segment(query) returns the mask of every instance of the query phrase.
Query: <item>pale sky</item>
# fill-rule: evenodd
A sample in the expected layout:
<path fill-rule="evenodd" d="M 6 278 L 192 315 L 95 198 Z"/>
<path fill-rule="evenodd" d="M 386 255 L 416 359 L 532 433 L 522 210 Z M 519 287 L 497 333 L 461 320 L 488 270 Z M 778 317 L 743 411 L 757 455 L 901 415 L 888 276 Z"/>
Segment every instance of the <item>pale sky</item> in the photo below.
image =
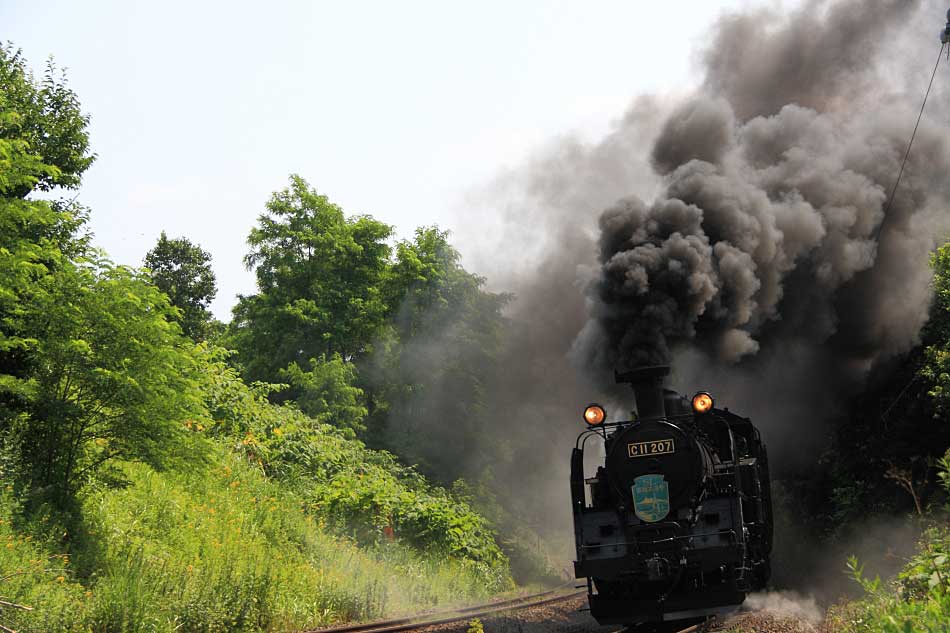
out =
<path fill-rule="evenodd" d="M 684 92 L 699 81 L 696 53 L 722 10 L 764 4 L 750 1 L 478 2 L 180 2 L 0 0 L 0 37 L 20 47 L 37 73 L 49 55 L 68 70 L 69 83 L 91 117 L 91 142 L 98 159 L 85 176 L 79 200 L 91 209 L 95 242 L 120 263 L 138 266 L 163 229 L 172 237 L 185 236 L 211 252 L 220 290 L 212 311 L 225 322 L 238 294 L 254 293 L 254 275 L 243 268 L 246 237 L 272 191 L 285 187 L 289 173 L 298 173 L 350 214 L 367 213 L 395 226 L 399 237 L 409 237 L 416 226 L 435 224 L 461 231 L 459 210 L 467 191 L 518 165 L 550 139 L 568 133 L 595 140 L 638 94 Z"/>

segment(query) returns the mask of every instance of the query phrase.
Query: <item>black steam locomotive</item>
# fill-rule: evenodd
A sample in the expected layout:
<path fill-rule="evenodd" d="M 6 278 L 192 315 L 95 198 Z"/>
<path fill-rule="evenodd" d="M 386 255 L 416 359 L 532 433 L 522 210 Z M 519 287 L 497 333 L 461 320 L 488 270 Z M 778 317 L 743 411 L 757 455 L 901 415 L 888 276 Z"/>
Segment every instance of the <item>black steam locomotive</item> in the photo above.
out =
<path fill-rule="evenodd" d="M 604 408 L 592 403 L 583 414 L 589 428 L 579 436 L 571 457 L 571 489 L 576 545 L 575 577 L 586 578 L 591 613 L 600 624 L 627 624 L 637 631 L 661 631 L 704 621 L 708 617 L 736 609 L 748 592 L 763 589 L 769 577 L 772 540 L 772 513 L 767 453 L 758 431 L 750 420 L 715 407 L 711 395 L 700 391 L 690 400 L 662 386 L 669 367 L 647 367 L 616 376 L 617 382 L 633 385 L 638 415 L 631 421 L 607 422 Z M 584 446 L 590 438 L 599 436 L 604 442 L 605 456 L 594 477 L 584 478 Z"/>

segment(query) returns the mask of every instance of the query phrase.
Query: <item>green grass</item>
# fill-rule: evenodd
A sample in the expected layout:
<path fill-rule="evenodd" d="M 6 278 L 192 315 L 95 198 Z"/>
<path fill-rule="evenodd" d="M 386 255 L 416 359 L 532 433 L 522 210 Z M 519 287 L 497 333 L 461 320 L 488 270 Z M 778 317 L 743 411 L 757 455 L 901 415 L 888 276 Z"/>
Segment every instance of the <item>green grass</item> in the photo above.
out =
<path fill-rule="evenodd" d="M 924 600 L 904 601 L 894 597 L 882 599 L 874 598 L 836 608 L 829 618 L 832 631 L 851 631 L 863 633 L 946 633 L 950 624 L 950 596 L 945 594 L 933 596 Z"/>
<path fill-rule="evenodd" d="M 945 524 L 927 531 L 920 543 L 917 554 L 909 561 L 894 583 L 884 584 L 879 578 L 867 579 L 862 574 L 863 568 L 854 557 L 848 563 L 853 578 L 865 588 L 865 599 L 833 608 L 828 617 L 828 626 L 835 631 L 852 631 L 862 633 L 946 633 L 950 628 L 950 529 Z"/>
<path fill-rule="evenodd" d="M 434 553 L 427 554 L 397 541 L 359 548 L 351 539 L 331 535 L 317 518 L 302 511 L 305 503 L 239 457 L 220 449 L 208 470 L 186 474 L 158 473 L 143 464 L 122 466 L 132 485 L 120 490 L 100 489 L 90 491 L 82 500 L 82 520 L 73 531 L 61 527 L 52 511 L 14 529 L 14 506 L 8 492 L 0 504 L 0 593 L 1 599 L 33 607 L 33 611 L 0 607 L 0 624 L 21 631 L 279 631 L 314 627 L 340 621 L 373 618 L 485 598 L 498 588 L 494 579 L 486 579 L 484 564 Z M 37 542 L 26 534 L 48 534 Z"/>
<path fill-rule="evenodd" d="M 491 524 L 457 496 L 435 486 L 385 452 L 375 451 L 294 409 L 270 404 L 265 397 L 269 387 L 248 387 L 222 361 L 209 363 L 207 395 L 211 421 L 188 421 L 185 426 L 194 433 L 205 433 L 211 463 L 188 472 L 158 472 L 143 464 L 121 464 L 111 481 L 128 481 L 122 489 L 91 483 L 70 508 L 31 508 L 27 518 L 10 490 L 0 490 L 0 601 L 32 607 L 32 611 L 0 603 L 0 625 L 21 631 L 169 632 L 174 631 L 284 631 L 413 612 L 479 600 L 513 588 L 508 559 L 498 547 Z"/>
<path fill-rule="evenodd" d="M 477 567 L 485 586 L 494 593 L 512 589 L 509 558 L 500 550 L 492 524 L 458 495 L 432 484 L 416 471 L 385 451 L 374 450 L 330 425 L 318 422 L 293 407 L 273 405 L 266 396 L 273 386 L 247 386 L 234 369 L 213 357 L 221 351 L 209 350 L 210 358 L 205 372 L 208 405 L 213 421 L 207 432 L 232 446 L 271 479 L 306 503 L 307 513 L 323 519 L 334 533 L 350 536 L 363 546 L 376 546 L 393 538 L 436 556 L 464 560 Z"/>
<path fill-rule="evenodd" d="M 55 553 L 42 544 L 35 542 L 33 537 L 16 530 L 13 525 L 13 505 L 8 488 L 0 492 L 0 599 L 33 610 L 25 611 L 16 606 L 4 605 L 0 608 L 0 624 L 26 631 L 47 631 L 70 630 L 72 623 L 80 621 L 90 599 L 84 587 L 72 581 L 71 562 L 67 556 Z"/>

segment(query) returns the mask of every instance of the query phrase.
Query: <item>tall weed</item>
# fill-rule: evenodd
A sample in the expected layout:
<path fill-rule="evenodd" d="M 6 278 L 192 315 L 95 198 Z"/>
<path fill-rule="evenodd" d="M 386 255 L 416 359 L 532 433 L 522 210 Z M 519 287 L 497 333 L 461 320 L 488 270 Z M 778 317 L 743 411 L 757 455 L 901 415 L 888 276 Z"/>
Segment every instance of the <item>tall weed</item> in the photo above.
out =
<path fill-rule="evenodd" d="M 12 608 L 0 609 L 0 623 L 20 631 L 93 631 L 109 633 L 148 631 L 279 631 L 321 626 L 334 622 L 406 613 L 446 604 L 483 599 L 491 593 L 492 580 L 485 581 L 484 568 L 471 561 L 427 555 L 398 542 L 384 542 L 361 550 L 353 540 L 328 534 L 319 519 L 304 513 L 302 500 L 262 474 L 258 468 L 237 455 L 220 450 L 209 470 L 190 473 L 159 473 L 142 464 L 123 464 L 123 473 L 133 484 L 122 490 L 95 488 L 86 496 L 82 508 L 87 534 L 81 539 L 37 543 L 10 526 L 12 500 L 3 499 L 0 554 L 1 599 L 35 608 L 31 611 Z M 70 561 L 70 556 L 84 559 L 83 572 Z"/>
<path fill-rule="evenodd" d="M 950 528 L 944 526 L 929 529 L 922 539 L 917 553 L 907 564 L 894 583 L 886 584 L 877 577 L 871 579 L 864 576 L 863 568 L 853 556 L 848 562 L 849 574 L 865 589 L 865 599 L 835 608 L 829 613 L 829 624 L 833 630 L 852 631 L 863 633 L 946 633 L 950 619 L 950 537 Z"/>

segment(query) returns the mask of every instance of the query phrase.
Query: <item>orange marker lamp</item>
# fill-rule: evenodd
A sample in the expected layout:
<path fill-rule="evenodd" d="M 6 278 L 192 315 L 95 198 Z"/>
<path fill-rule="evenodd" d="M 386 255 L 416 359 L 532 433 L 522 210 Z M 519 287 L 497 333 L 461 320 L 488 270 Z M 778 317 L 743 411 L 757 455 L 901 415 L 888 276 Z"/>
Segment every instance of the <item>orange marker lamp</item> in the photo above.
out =
<path fill-rule="evenodd" d="M 606 413 L 603 407 L 597 404 L 593 403 L 585 408 L 583 416 L 586 423 L 591 426 L 602 425 L 606 418 Z"/>
<path fill-rule="evenodd" d="M 714 403 L 713 397 L 708 392 L 697 392 L 692 399 L 692 407 L 695 413 L 700 414 L 705 414 L 712 410 Z"/>

